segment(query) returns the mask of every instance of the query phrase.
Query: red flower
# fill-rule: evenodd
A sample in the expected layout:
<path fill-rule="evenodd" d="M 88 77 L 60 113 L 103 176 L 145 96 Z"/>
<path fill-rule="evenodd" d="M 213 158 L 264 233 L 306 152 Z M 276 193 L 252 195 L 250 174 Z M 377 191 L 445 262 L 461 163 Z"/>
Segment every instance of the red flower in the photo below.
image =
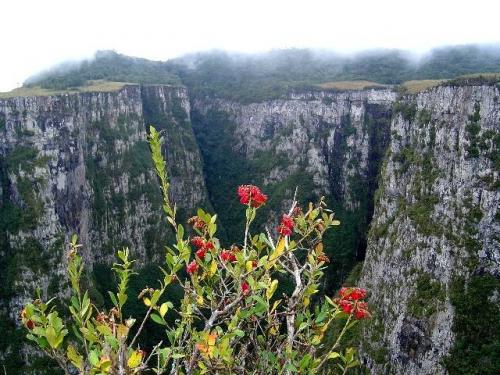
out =
<path fill-rule="evenodd" d="M 249 284 L 245 281 L 241 284 L 241 290 L 243 295 L 246 296 L 250 293 L 250 288 Z"/>
<path fill-rule="evenodd" d="M 191 239 L 191 243 L 197 248 L 200 248 L 204 246 L 205 245 L 205 241 L 202 237 L 196 236 Z"/>
<path fill-rule="evenodd" d="M 26 322 L 26 326 L 29 330 L 33 330 L 35 326 L 34 322 L 31 319 Z"/>
<path fill-rule="evenodd" d="M 252 263 L 253 268 L 256 268 L 258 264 L 257 260 L 253 260 Z"/>
<path fill-rule="evenodd" d="M 201 259 L 205 259 L 204 258 L 206 254 L 206 249 L 207 248 L 203 247 L 201 248 L 196 251 L 196 255 Z"/>
<path fill-rule="evenodd" d="M 193 261 L 188 264 L 186 268 L 188 273 L 191 274 L 197 271 L 198 269 L 198 265 L 194 259 Z"/>
<path fill-rule="evenodd" d="M 191 243 L 196 247 L 199 249 L 196 251 L 196 255 L 201 259 L 204 259 L 205 255 L 208 250 L 214 249 L 214 246 L 212 242 L 208 241 L 206 241 L 202 238 L 198 236 L 191 238 Z"/>
<path fill-rule="evenodd" d="M 266 203 L 267 199 L 267 195 L 263 194 L 259 188 L 253 185 L 242 185 L 238 187 L 237 192 L 240 199 L 240 203 L 251 206 L 252 207 L 257 208 L 261 206 Z"/>
<path fill-rule="evenodd" d="M 339 293 L 341 299 L 352 300 L 357 300 L 364 299 L 366 296 L 366 290 L 362 288 L 352 287 L 344 287 L 342 288 L 341 288 Z"/>
<path fill-rule="evenodd" d="M 368 306 L 366 302 L 361 302 L 357 301 L 355 306 L 354 313 L 356 319 L 358 320 L 362 319 L 369 318 L 371 315 L 368 310 Z"/>
<path fill-rule="evenodd" d="M 233 262 L 236 261 L 236 256 L 233 252 L 225 250 L 223 250 L 220 255 L 220 258 L 224 261 L 229 261 Z"/>
<path fill-rule="evenodd" d="M 279 234 L 283 236 L 290 236 L 293 232 L 294 223 L 292 218 L 285 214 L 282 217 L 281 223 L 277 229 Z"/>
<path fill-rule="evenodd" d="M 348 313 L 346 314 L 351 314 L 353 310 L 353 303 L 349 301 L 345 300 L 339 300 L 338 303 L 343 312 Z"/>
<path fill-rule="evenodd" d="M 348 314 L 354 314 L 355 319 L 359 320 L 362 319 L 369 318 L 371 315 L 368 309 L 368 304 L 361 300 L 366 297 L 366 290 L 362 288 L 350 287 L 352 288 L 344 287 L 339 291 L 340 298 L 336 298 L 334 301 L 339 307 L 342 311 Z"/>

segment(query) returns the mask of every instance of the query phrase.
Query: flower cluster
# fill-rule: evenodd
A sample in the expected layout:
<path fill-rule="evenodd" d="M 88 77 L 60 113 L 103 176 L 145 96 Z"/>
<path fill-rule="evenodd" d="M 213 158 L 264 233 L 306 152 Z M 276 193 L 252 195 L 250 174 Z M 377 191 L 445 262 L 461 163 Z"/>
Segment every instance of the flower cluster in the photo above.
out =
<path fill-rule="evenodd" d="M 344 300 L 360 300 L 365 298 L 366 296 L 366 290 L 362 288 L 352 287 L 342 287 L 339 292 L 340 298 Z"/>
<path fill-rule="evenodd" d="M 191 239 L 191 243 L 197 248 L 196 255 L 199 258 L 203 260 L 205 258 L 206 252 L 211 250 L 214 249 L 214 245 L 211 241 L 207 241 L 201 237 L 197 236 Z"/>
<path fill-rule="evenodd" d="M 250 292 L 250 288 L 249 284 L 245 281 L 241 284 L 241 291 L 244 296 L 247 296 Z"/>
<path fill-rule="evenodd" d="M 237 192 L 241 203 L 249 206 L 255 208 L 262 206 L 267 201 L 267 197 L 257 186 L 251 185 L 242 185 L 238 187 Z M 190 242 L 197 249 L 195 253 L 198 259 L 204 260 L 207 252 L 215 248 L 213 242 L 204 238 L 199 236 L 194 236 Z M 230 250 L 222 250 L 219 255 L 221 260 L 225 262 L 236 262 L 236 252 L 239 251 L 238 246 L 232 246 Z M 192 225 L 194 229 L 206 230 L 207 224 L 199 215 L 189 218 L 188 223 Z M 282 224 L 291 235 L 293 228 L 293 219 L 284 214 Z M 196 259 L 189 263 L 186 267 L 187 273 L 192 274 L 198 271 L 199 267 Z M 255 260 L 252 264 L 255 269 L 256 265 Z"/>
<path fill-rule="evenodd" d="M 229 250 L 223 250 L 220 255 L 220 258 L 225 262 L 233 262 L 237 260 L 234 252 Z"/>
<path fill-rule="evenodd" d="M 198 269 L 199 267 L 196 261 L 197 260 L 193 260 L 187 265 L 186 269 L 189 274 L 195 273 Z"/>
<path fill-rule="evenodd" d="M 362 288 L 346 287 L 341 288 L 339 293 L 339 297 L 334 300 L 337 304 L 342 310 L 344 312 L 348 314 L 353 314 L 356 320 L 368 318 L 372 315 L 370 313 L 368 310 L 368 306 L 367 302 L 362 301 L 366 296 L 366 290 Z"/>
<path fill-rule="evenodd" d="M 237 192 L 240 199 L 240 203 L 251 206 L 252 207 L 257 208 L 261 206 L 266 203 L 267 199 L 267 195 L 263 194 L 260 189 L 256 186 L 252 185 L 242 185 L 238 187 Z"/>
<path fill-rule="evenodd" d="M 283 236 L 289 236 L 293 233 L 294 223 L 293 218 L 285 214 L 282 217 L 281 222 L 277 229 L 278 233 Z"/>

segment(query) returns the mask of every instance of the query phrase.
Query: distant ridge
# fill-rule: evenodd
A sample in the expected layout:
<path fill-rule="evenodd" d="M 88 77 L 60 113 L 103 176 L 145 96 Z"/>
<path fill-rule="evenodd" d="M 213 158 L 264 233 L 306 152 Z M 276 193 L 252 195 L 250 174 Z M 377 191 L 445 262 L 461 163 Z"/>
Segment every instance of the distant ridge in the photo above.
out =
<path fill-rule="evenodd" d="M 398 85 L 407 81 L 418 81 L 427 80 L 426 85 L 433 81 L 455 78 L 467 74 L 500 72 L 500 45 L 465 45 L 459 46 L 438 48 L 431 51 L 418 60 L 407 51 L 397 50 L 384 50 L 366 51 L 351 55 L 341 55 L 333 52 L 304 49 L 275 50 L 259 54 L 240 54 L 216 51 L 191 54 L 167 61 L 153 61 L 141 58 L 127 56 L 113 51 L 97 51 L 94 58 L 76 62 L 62 64 L 27 79 L 22 87 L 31 87 L 38 86 L 42 89 L 55 90 L 73 89 L 88 86 L 90 81 L 101 81 L 124 82 L 147 84 L 185 84 L 192 94 L 222 97 L 242 102 L 258 101 L 281 97 L 292 89 L 314 89 L 326 84 L 333 88 L 354 81 L 367 81 L 377 85 Z M 342 84 L 332 84 L 332 82 L 345 82 Z M 358 82 L 347 86 L 357 86 Z"/>

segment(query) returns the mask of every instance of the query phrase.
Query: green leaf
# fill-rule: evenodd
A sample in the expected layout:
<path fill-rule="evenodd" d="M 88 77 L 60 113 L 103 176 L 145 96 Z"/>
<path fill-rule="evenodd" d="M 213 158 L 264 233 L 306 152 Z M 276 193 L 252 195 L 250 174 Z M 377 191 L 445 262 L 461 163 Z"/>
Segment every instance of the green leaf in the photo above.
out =
<path fill-rule="evenodd" d="M 85 292 L 82 303 L 81 315 L 83 318 L 86 314 L 90 306 L 90 300 L 88 296 L 88 292 Z"/>
<path fill-rule="evenodd" d="M 331 298 L 325 295 L 325 298 L 328 303 L 333 306 L 337 306 L 335 304 L 331 299 Z"/>
<path fill-rule="evenodd" d="M 113 335 L 112 331 L 110 327 L 106 325 L 97 325 L 96 328 L 99 332 L 105 336 L 111 336 Z"/>
<path fill-rule="evenodd" d="M 76 296 L 72 296 L 70 301 L 71 301 L 72 306 L 76 309 L 78 310 L 80 306 L 78 300 Z"/>
<path fill-rule="evenodd" d="M 275 260 L 279 258 L 284 251 L 285 249 L 285 240 L 283 237 L 269 256 L 269 260 L 265 267 L 267 268 L 265 269 L 270 269 L 274 263 Z"/>
<path fill-rule="evenodd" d="M 351 347 L 350 347 L 346 349 L 345 354 L 346 362 L 349 363 L 353 361 L 355 352 L 355 349 Z"/>
<path fill-rule="evenodd" d="M 57 335 L 55 331 L 54 327 L 50 326 L 45 330 L 45 336 L 50 346 L 55 349 L 57 348 Z"/>
<path fill-rule="evenodd" d="M 151 306 L 156 306 L 157 303 L 161 295 L 161 294 L 160 290 L 155 290 L 152 295 L 151 300 Z"/>
<path fill-rule="evenodd" d="M 213 237 L 217 230 L 217 225 L 214 223 L 210 223 L 209 226 L 209 236 L 212 237 Z"/>
<path fill-rule="evenodd" d="M 67 335 L 68 331 L 65 329 L 63 329 L 60 334 L 59 333 L 56 339 L 56 348 L 58 348 L 63 342 L 65 336 Z"/>
<path fill-rule="evenodd" d="M 93 343 L 96 342 L 98 342 L 98 338 L 96 337 L 94 333 L 87 328 L 83 327 L 81 327 L 80 330 L 82 333 L 85 339 Z"/>
<path fill-rule="evenodd" d="M 108 291 L 108 293 L 112 302 L 114 305 L 114 306 L 118 308 L 119 307 L 118 302 L 115 295 L 110 291 Z"/>
<path fill-rule="evenodd" d="M 328 359 L 334 359 L 340 357 L 340 354 L 337 352 L 333 352 L 328 355 Z"/>
<path fill-rule="evenodd" d="M 161 325 L 167 325 L 165 321 L 160 315 L 154 313 L 152 314 L 151 315 L 151 319 L 155 322 Z"/>
<path fill-rule="evenodd" d="M 350 368 L 355 367 L 361 364 L 360 363 L 358 360 L 355 360 L 353 361 L 346 365 L 348 366 L 345 367 Z"/>
<path fill-rule="evenodd" d="M 99 356 L 98 352 L 94 349 L 89 354 L 89 360 L 92 365 L 93 366 L 97 366 L 99 362 Z"/>
<path fill-rule="evenodd" d="M 38 345 L 43 349 L 48 347 L 49 345 L 46 338 L 44 337 L 38 337 L 37 340 Z"/>
<path fill-rule="evenodd" d="M 164 303 L 160 306 L 159 312 L 161 317 L 164 318 L 165 315 L 168 310 L 168 306 L 166 302 Z"/>
<path fill-rule="evenodd" d="M 121 307 L 122 306 L 126 303 L 126 302 L 128 298 L 128 296 L 124 293 L 119 293 L 118 295 L 118 299 Z"/>
<path fill-rule="evenodd" d="M 182 239 L 184 235 L 184 229 L 182 225 L 180 224 L 178 224 L 177 231 L 177 239 L 178 241 L 182 240 Z"/>
<path fill-rule="evenodd" d="M 78 353 L 74 347 L 75 346 L 69 345 L 68 344 L 67 352 L 67 356 L 73 364 L 78 370 L 83 371 L 83 357 L 80 355 Z"/>
<path fill-rule="evenodd" d="M 119 347 L 119 341 L 113 336 L 105 336 L 105 340 L 113 349 L 117 350 Z"/>
<path fill-rule="evenodd" d="M 235 331 L 234 329 L 234 334 L 235 332 L 236 336 L 240 337 L 244 337 L 245 335 L 244 331 L 240 330 L 241 329 L 236 329 Z"/>
<path fill-rule="evenodd" d="M 55 332 L 58 333 L 62 330 L 63 326 L 62 320 L 57 316 L 57 312 L 53 312 L 48 315 L 49 324 L 54 327 Z"/>
<path fill-rule="evenodd" d="M 307 322 L 302 322 L 299 327 L 297 331 L 298 332 L 302 331 L 304 329 L 309 326 L 309 323 Z"/>

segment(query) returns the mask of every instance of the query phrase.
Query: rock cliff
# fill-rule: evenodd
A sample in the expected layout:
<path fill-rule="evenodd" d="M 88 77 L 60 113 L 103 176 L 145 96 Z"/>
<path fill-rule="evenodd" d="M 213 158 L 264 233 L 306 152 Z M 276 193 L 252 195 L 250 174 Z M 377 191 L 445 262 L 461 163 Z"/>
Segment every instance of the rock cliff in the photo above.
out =
<path fill-rule="evenodd" d="M 58 291 L 65 291 L 65 245 L 72 233 L 77 233 L 83 246 L 83 254 L 89 268 L 112 263 L 116 250 L 124 246 L 129 246 L 135 258 L 143 265 L 160 260 L 168 234 L 161 212 L 161 196 L 151 163 L 149 147 L 146 138 L 146 125 L 153 124 L 164 131 L 165 151 L 172 182 L 172 195 L 184 216 L 199 206 L 207 206 L 208 202 L 203 177 L 201 158 L 191 129 L 189 100 L 185 88 L 169 86 L 149 86 L 129 85 L 116 92 L 87 93 L 40 97 L 19 97 L 0 101 L 0 147 L 1 207 L 0 247 L 1 289 L 0 318 L 5 329 L 14 335 L 14 325 L 6 321 L 16 321 L 21 305 L 33 296 L 36 288 L 40 288 L 43 295 L 52 295 Z M 7 340 L 2 351 L 15 355 L 16 340 Z"/>
<path fill-rule="evenodd" d="M 199 206 L 213 208 L 219 215 L 222 239 L 228 244 L 241 240 L 243 209 L 234 196 L 237 185 L 249 183 L 260 185 L 270 198 L 256 224 L 273 228 L 298 186 L 298 198 L 302 203 L 324 195 L 343 224 L 325 240 L 325 249 L 332 260 L 323 292 L 333 294 L 357 261 L 365 260 L 359 283 L 369 290 L 375 317 L 363 327 L 361 352 L 363 361 L 373 374 L 436 374 L 473 372 L 479 368 L 493 373 L 500 308 L 499 184 L 500 96 L 498 85 L 443 85 L 414 95 L 401 95 L 388 88 L 353 91 L 306 91 L 290 93 L 287 97 L 246 104 L 212 96 L 190 96 L 184 87 L 129 85 L 117 92 L 84 93 L 42 97 L 22 97 L 0 100 L 0 269 L 8 271 L 0 274 L 0 328 L 10 339 L 0 341 L 0 358 L 15 358 L 9 363 L 20 363 L 18 345 L 22 336 L 14 323 L 20 307 L 39 286 L 44 294 L 64 293 L 64 244 L 72 232 L 80 235 L 87 263 L 97 271 L 112 261 L 116 248 L 128 245 L 143 266 L 160 259 L 161 248 L 169 236 L 161 219 L 160 194 L 152 168 L 146 137 L 146 125 L 153 124 L 164 132 L 166 156 L 172 183 L 171 194 L 184 218 Z"/>
<path fill-rule="evenodd" d="M 499 178 L 500 104 L 498 87 L 485 85 L 439 87 L 399 100 L 394 107 L 395 114 L 390 127 L 391 139 L 380 177 L 380 185 L 376 195 L 374 216 L 369 234 L 367 254 L 362 273 L 361 284 L 370 290 L 372 304 L 377 307 L 374 318 L 364 331 L 363 357 L 373 373 L 419 374 L 472 373 L 494 373 L 499 351 L 494 346 L 498 336 L 498 324 L 500 280 L 499 207 L 500 203 Z"/>

